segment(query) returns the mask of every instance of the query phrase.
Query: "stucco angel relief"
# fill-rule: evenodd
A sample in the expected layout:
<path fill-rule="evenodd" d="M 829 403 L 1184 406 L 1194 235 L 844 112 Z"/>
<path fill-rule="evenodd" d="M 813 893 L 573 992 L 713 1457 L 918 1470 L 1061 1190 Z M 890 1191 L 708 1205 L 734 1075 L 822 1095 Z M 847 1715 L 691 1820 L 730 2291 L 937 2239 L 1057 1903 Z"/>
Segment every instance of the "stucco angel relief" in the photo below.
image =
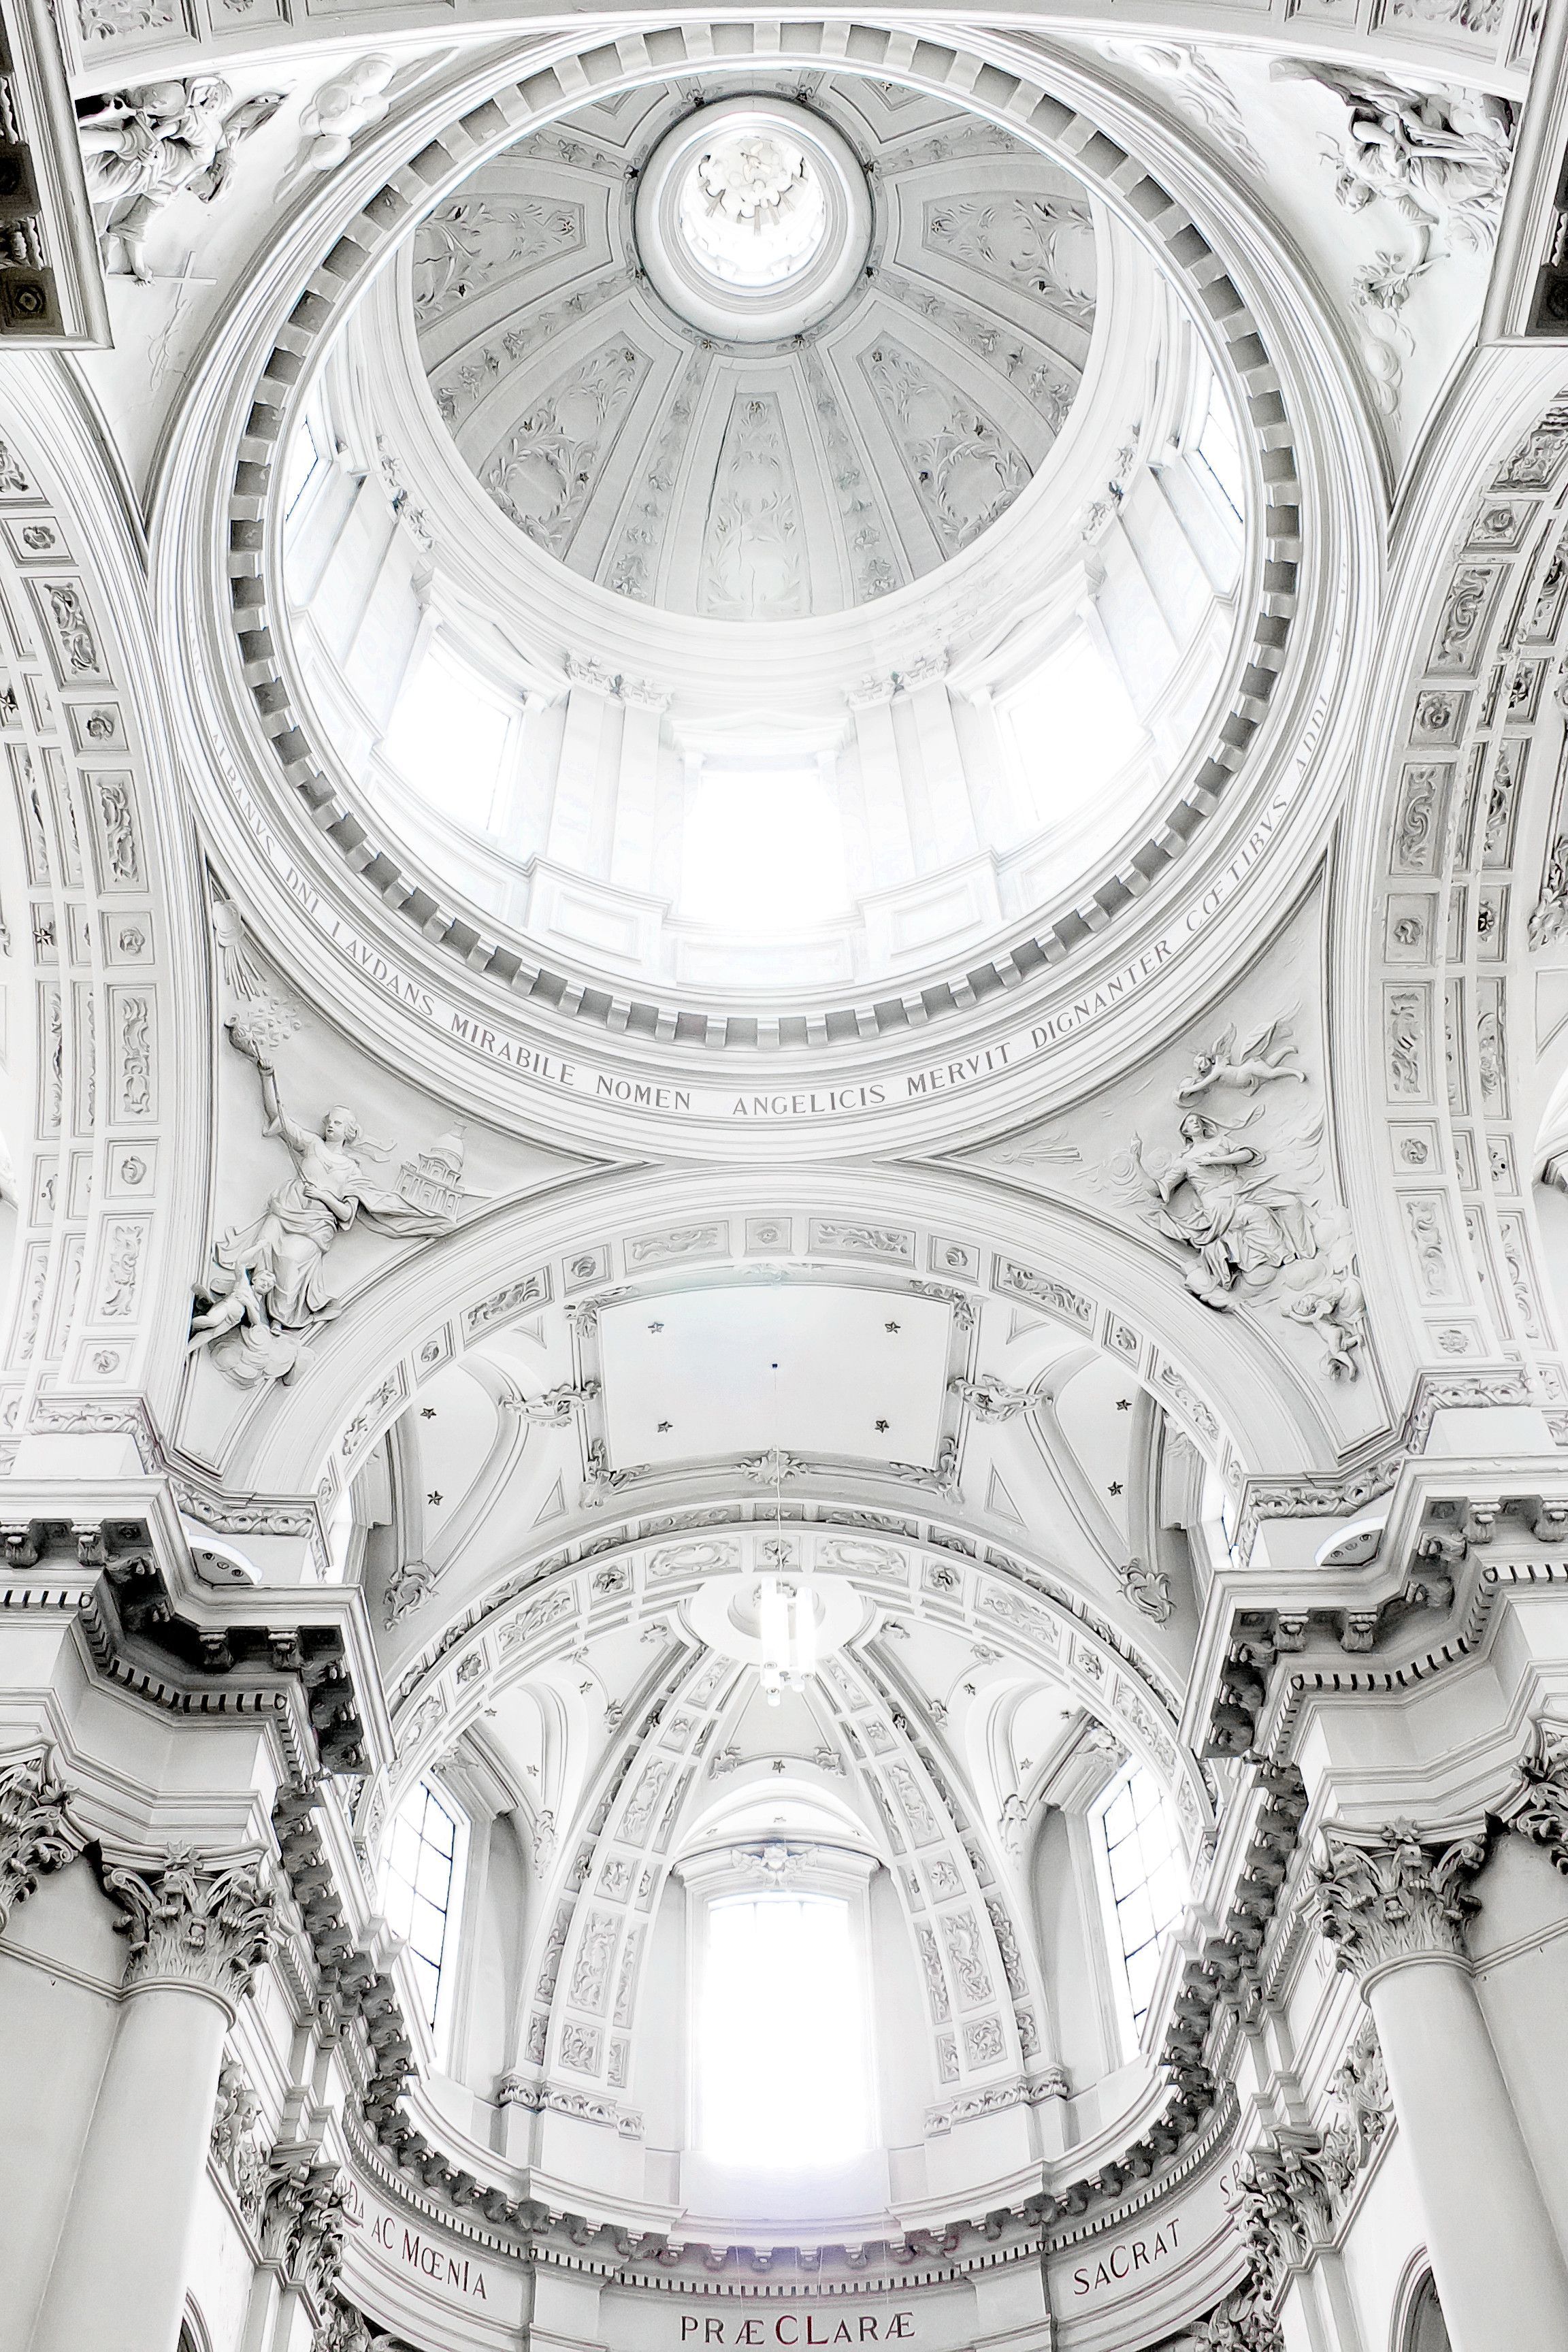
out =
<path fill-rule="evenodd" d="M 396 1191 L 372 1181 L 363 1162 L 390 1157 L 393 1147 L 367 1139 L 358 1117 L 344 1106 L 329 1108 L 318 1128 L 303 1126 L 284 1108 L 268 1048 L 271 1039 L 265 1022 L 254 1025 L 240 1013 L 226 1024 L 230 1040 L 258 1069 L 267 1137 L 281 1139 L 292 1162 L 292 1173 L 273 1189 L 258 1219 L 215 1244 L 210 1269 L 197 1289 L 189 1340 L 192 1350 L 211 1347 L 215 1362 L 236 1384 L 248 1388 L 295 1378 L 306 1365 L 310 1339 L 342 1309 L 330 1287 L 327 1261 L 340 1237 L 358 1223 L 390 1238 L 413 1241 L 451 1232 L 470 1195 L 462 1186 L 462 1139 L 455 1134 L 404 1165 Z"/>
<path fill-rule="evenodd" d="M 1137 1132 L 1109 1170 L 1114 1182 L 1142 1195 L 1144 1220 L 1183 1254 L 1185 1286 L 1204 1305 L 1224 1311 L 1252 1299 L 1272 1298 L 1288 1319 L 1314 1328 L 1324 1345 L 1326 1370 L 1333 1377 L 1354 1379 L 1365 1326 L 1365 1297 L 1355 1268 L 1354 1243 L 1344 1211 L 1317 1206 L 1308 1193 L 1321 1175 L 1322 1119 L 1313 1111 L 1273 1121 L 1263 1134 L 1267 1104 L 1227 1113 L 1222 1107 L 1226 1095 L 1252 1096 L 1273 1081 L 1305 1076 L 1286 1064 L 1294 1052 L 1286 1023 L 1277 1020 L 1235 1052 L 1235 1026 L 1196 1058 L 1192 1074 L 1173 1092 L 1178 1128 L 1173 1150 L 1147 1145 Z"/>

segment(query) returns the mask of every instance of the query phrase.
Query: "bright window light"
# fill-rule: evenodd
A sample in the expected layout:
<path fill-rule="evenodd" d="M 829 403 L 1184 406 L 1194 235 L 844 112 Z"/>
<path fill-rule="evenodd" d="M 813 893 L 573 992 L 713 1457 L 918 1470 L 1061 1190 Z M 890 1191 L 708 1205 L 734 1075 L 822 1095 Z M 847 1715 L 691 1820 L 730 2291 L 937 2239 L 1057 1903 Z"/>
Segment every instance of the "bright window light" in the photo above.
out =
<path fill-rule="evenodd" d="M 1038 667 L 1004 706 L 1042 824 L 1075 816 L 1140 748 L 1145 739 L 1118 672 L 1086 629 L 1079 628 Z"/>
<path fill-rule="evenodd" d="M 320 466 L 324 463 L 327 454 L 321 429 L 313 417 L 308 415 L 296 434 L 289 450 L 285 479 L 284 504 L 285 520 L 291 516 Z"/>
<path fill-rule="evenodd" d="M 383 755 L 428 803 L 461 824 L 480 831 L 489 826 L 514 713 L 480 686 L 470 674 L 444 656 L 438 645 L 428 652 L 405 682 L 381 747 Z"/>
<path fill-rule="evenodd" d="M 1115 1940 L 1123 1966 L 1132 2037 L 1136 2041 L 1148 2009 L 1166 1937 L 1190 1897 L 1190 1884 L 1174 1816 L 1158 1783 L 1143 1767 L 1130 1761 L 1118 1774 L 1100 1801 L 1098 1815 L 1099 1843 Z"/>
<path fill-rule="evenodd" d="M 1197 460 L 1205 467 L 1228 508 L 1239 521 L 1243 518 L 1246 474 L 1232 413 L 1215 380 L 1211 373 L 1206 412 L 1194 446 Z"/>
<path fill-rule="evenodd" d="M 418 1784 L 394 1818 L 384 1865 L 383 1913 L 393 1930 L 406 1939 L 411 1960 L 424 1997 L 426 2022 L 435 2027 L 447 1946 L 458 1854 L 458 1820 L 426 1783 Z"/>
<path fill-rule="evenodd" d="M 688 816 L 680 899 L 681 914 L 694 921 L 775 937 L 829 920 L 847 910 L 848 892 L 840 819 L 821 782 L 816 765 L 705 762 Z"/>
<path fill-rule="evenodd" d="M 713 2159 L 736 2167 L 795 2170 L 837 2163 L 863 2151 L 868 2144 L 866 2006 L 847 1901 L 837 1895 L 771 1894 L 720 1898 L 710 1906 L 698 2026 L 701 2146 Z"/>

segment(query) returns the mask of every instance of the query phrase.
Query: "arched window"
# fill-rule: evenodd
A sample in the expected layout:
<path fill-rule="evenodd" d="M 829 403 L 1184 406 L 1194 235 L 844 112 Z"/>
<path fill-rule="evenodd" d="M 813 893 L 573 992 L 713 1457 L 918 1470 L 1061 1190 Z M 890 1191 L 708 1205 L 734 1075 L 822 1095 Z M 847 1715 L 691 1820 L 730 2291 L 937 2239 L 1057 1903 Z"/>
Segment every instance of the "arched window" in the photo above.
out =
<path fill-rule="evenodd" d="M 452 1955 L 464 1843 L 461 1821 L 447 1801 L 426 1782 L 420 1782 L 407 1797 L 393 1821 L 383 1867 L 383 1911 L 394 1931 L 405 1938 L 414 1970 L 424 1996 L 426 2021 L 435 2031 L 443 2015 L 443 1989 Z"/>
<path fill-rule="evenodd" d="M 1127 2047 L 1134 2049 L 1151 2000 L 1165 1938 L 1188 1900 L 1190 1886 L 1183 1848 L 1173 1814 L 1158 1783 L 1142 1765 L 1131 1760 L 1116 1774 L 1095 1811 L 1096 1849 L 1110 1928 L 1113 1958 L 1120 1958 L 1118 1994 Z"/>
<path fill-rule="evenodd" d="M 1419 2284 L 1411 2301 L 1398 2352 L 1450 2352 L 1450 2341 L 1434 2279 L 1429 2270 Z"/>
<path fill-rule="evenodd" d="M 870 2040 L 866 1979 L 863 1889 L 858 1885 L 737 1890 L 717 1886 L 700 1906 L 694 2006 L 696 2140 L 703 2154 L 724 2167 L 794 2171 L 838 2165 L 872 2146 Z"/>

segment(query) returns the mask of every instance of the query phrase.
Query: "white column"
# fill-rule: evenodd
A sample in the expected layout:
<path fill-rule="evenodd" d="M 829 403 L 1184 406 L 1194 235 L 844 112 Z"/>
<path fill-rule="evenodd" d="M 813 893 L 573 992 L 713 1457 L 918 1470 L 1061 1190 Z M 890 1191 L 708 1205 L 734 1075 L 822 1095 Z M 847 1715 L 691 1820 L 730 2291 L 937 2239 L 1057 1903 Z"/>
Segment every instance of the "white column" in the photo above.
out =
<path fill-rule="evenodd" d="M 945 679 L 946 662 L 944 657 L 926 659 L 903 677 L 903 688 L 909 698 L 919 742 L 938 856 L 943 864 L 965 860 L 978 854 L 980 844 Z"/>
<path fill-rule="evenodd" d="M 550 823 L 547 855 L 551 864 L 584 876 L 595 874 L 598 820 L 610 782 L 608 736 L 613 715 L 618 714 L 613 676 L 597 662 L 568 657 L 566 667 L 572 683 Z"/>
<path fill-rule="evenodd" d="M 652 890 L 656 811 L 662 718 L 671 696 L 646 681 L 623 679 L 619 689 L 625 710 L 609 874 L 612 882 L 643 894 Z"/>
<path fill-rule="evenodd" d="M 905 794 L 890 707 L 897 681 L 868 679 L 846 696 L 856 730 L 874 888 L 885 888 L 913 878 L 914 861 Z"/>
<path fill-rule="evenodd" d="M 105 1865 L 105 1888 L 127 1911 L 130 1948 L 122 2006 L 88 2138 L 32 2340 L 32 2352 L 79 2352 L 100 2346 L 120 2352 L 174 2352 L 184 2310 L 190 2237 L 205 2165 L 225 2034 L 275 1934 L 272 1895 L 263 1887 L 255 1857 L 213 1861 L 175 1849 L 154 1868 Z"/>
<path fill-rule="evenodd" d="M 1365 1840 L 1338 1830 L 1327 1832 L 1328 1863 L 1320 1873 L 1321 1924 L 1342 1965 L 1357 1977 L 1377 2028 L 1399 2130 L 1425 2214 L 1426 2245 L 1454 2352 L 1560 2352 L 1568 2343 L 1568 2274 L 1478 2000 L 1462 1930 L 1466 1913 L 1477 1906 L 1464 1887 L 1484 1856 L 1480 1845 L 1461 1840 L 1435 1853 L 1408 1824 L 1395 1824 Z"/>

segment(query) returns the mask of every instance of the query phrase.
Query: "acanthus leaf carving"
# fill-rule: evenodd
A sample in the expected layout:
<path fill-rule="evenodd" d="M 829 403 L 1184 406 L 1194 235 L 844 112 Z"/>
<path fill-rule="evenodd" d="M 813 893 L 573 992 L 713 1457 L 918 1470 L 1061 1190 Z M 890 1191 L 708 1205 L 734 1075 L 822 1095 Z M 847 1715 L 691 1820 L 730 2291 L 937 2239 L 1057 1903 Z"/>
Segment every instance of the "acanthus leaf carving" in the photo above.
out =
<path fill-rule="evenodd" d="M 1465 1883 L 1484 1860 L 1484 1847 L 1474 1837 L 1459 1837 L 1436 1850 L 1409 1822 L 1395 1822 L 1369 1837 L 1330 1827 L 1324 1833 L 1323 1857 L 1316 1870 L 1316 1916 L 1321 1931 L 1334 1948 L 1336 1964 L 1365 1984 L 1370 1976 L 1404 1959 L 1442 1955 L 1466 1959 L 1465 1920 L 1479 1906 Z"/>
<path fill-rule="evenodd" d="M 105 1861 L 102 1874 L 105 1890 L 122 1909 L 115 1927 L 129 1937 L 126 1988 L 145 1984 L 185 1984 L 212 1992 L 233 2010 L 248 1991 L 279 1933 L 275 1894 L 263 1878 L 263 1858 L 253 1854 L 219 1858 L 195 1855 L 189 1848 L 173 1846 L 163 1862 L 151 1867 Z"/>
<path fill-rule="evenodd" d="M 885 334 L 863 356 L 861 366 L 887 417 L 921 505 L 944 554 L 958 553 L 997 519 L 1028 484 L 1032 471 L 1026 458 L 957 387 Z"/>
<path fill-rule="evenodd" d="M 263 2259 L 275 2264 L 287 2284 L 306 2288 L 319 2304 L 330 2294 L 342 2269 L 346 2189 L 335 2164 L 320 2162 L 317 2151 L 275 2148 L 263 2196 L 259 2230 Z"/>
<path fill-rule="evenodd" d="M 83 1851 L 88 1834 L 71 1819 L 69 1791 L 55 1775 L 47 1750 L 0 1763 L 0 1932 L 4 1929 L 13 1908 L 35 1893 L 40 1877 L 62 1868 Z"/>
<path fill-rule="evenodd" d="M 613 336 L 539 395 L 514 425 L 503 446 L 493 451 L 480 473 L 481 482 L 498 506 L 535 542 L 558 558 L 566 555 L 619 430 L 648 371 L 648 358 L 622 335 Z"/>

